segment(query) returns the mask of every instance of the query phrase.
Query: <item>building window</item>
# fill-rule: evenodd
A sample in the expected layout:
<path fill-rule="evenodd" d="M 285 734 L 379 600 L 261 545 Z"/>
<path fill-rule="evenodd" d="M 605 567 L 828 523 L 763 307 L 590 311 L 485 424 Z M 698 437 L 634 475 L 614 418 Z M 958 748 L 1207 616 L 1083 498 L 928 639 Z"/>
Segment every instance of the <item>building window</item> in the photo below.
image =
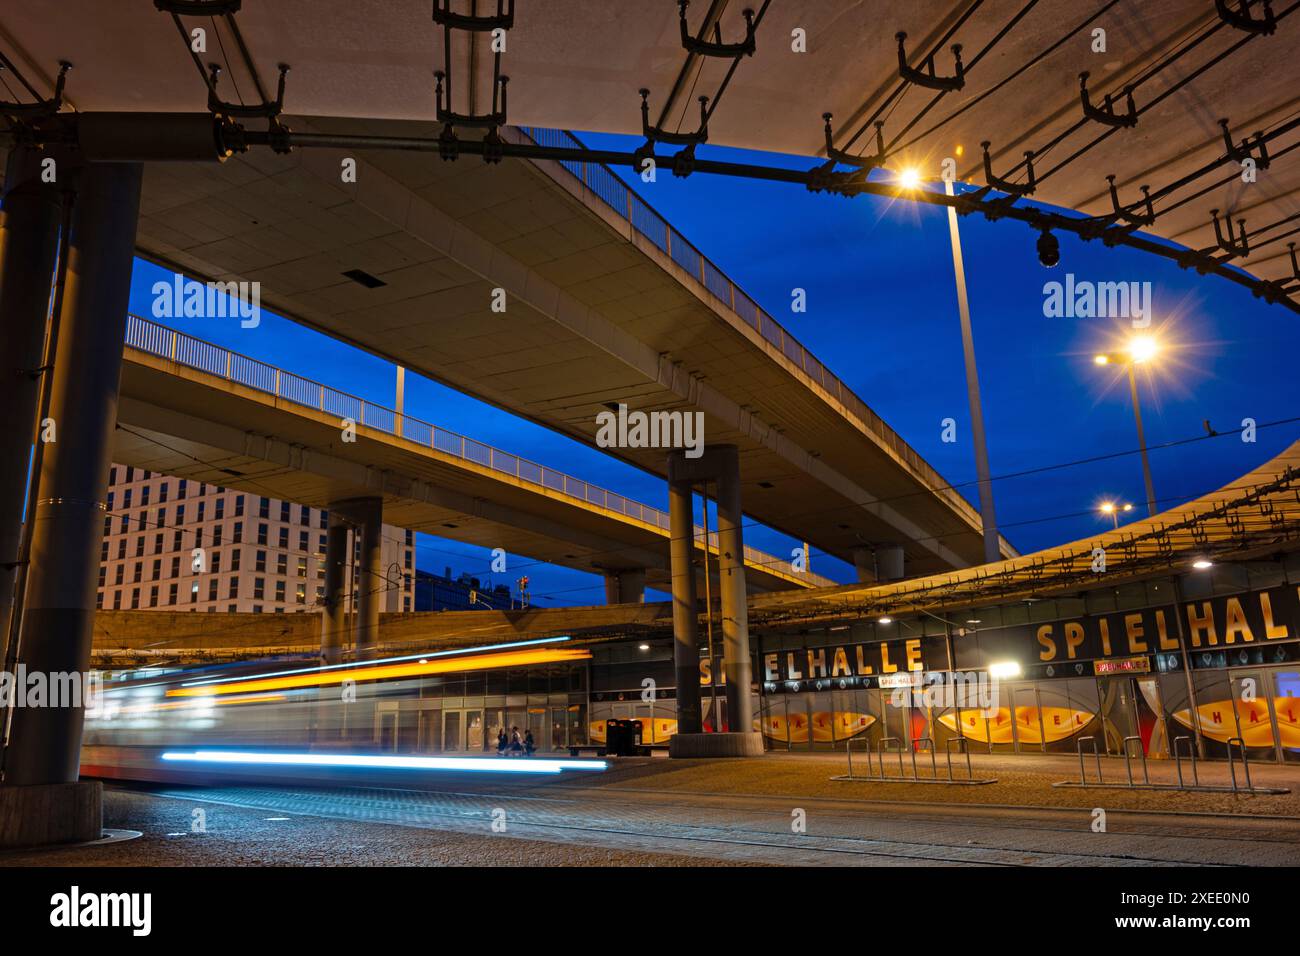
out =
<path fill-rule="evenodd" d="M 241 494 L 236 496 L 234 504 L 235 504 L 234 514 L 237 517 L 243 516 L 244 512 L 244 502 L 245 496 Z"/>
<path fill-rule="evenodd" d="M 214 518 L 219 519 L 224 517 L 225 498 L 217 498 L 214 504 Z"/>
<path fill-rule="evenodd" d="M 269 518 L 269 499 L 265 497 L 260 497 L 258 517 L 262 518 Z"/>
<path fill-rule="evenodd" d="M 254 578 L 253 587 L 253 597 L 257 600 L 262 600 L 264 597 L 264 578 L 259 577 Z"/>
<path fill-rule="evenodd" d="M 328 525 L 328 512 L 323 510 L 319 513 L 318 526 L 321 529 L 326 529 Z"/>
<path fill-rule="evenodd" d="M 150 592 L 149 606 L 152 608 L 156 608 L 158 604 L 159 588 L 155 585 L 151 587 Z"/>
<path fill-rule="evenodd" d="M 126 538 L 119 539 L 117 557 L 119 561 L 125 558 L 126 550 Z"/>
<path fill-rule="evenodd" d="M 177 499 L 182 500 L 186 498 L 187 494 L 187 479 L 180 479 L 178 483 L 178 488 Z"/>
<path fill-rule="evenodd" d="M 119 533 L 121 534 L 125 534 L 129 531 L 130 523 L 130 517 L 126 513 L 120 516 Z"/>
<path fill-rule="evenodd" d="M 159 580 L 161 573 L 161 559 L 156 559 L 152 562 L 151 575 L 151 580 L 155 581 Z"/>
<path fill-rule="evenodd" d="M 240 570 L 241 558 L 242 549 L 235 548 L 231 552 L 231 564 L 230 571 L 236 571 Z"/>
<path fill-rule="evenodd" d="M 305 604 L 306 589 L 304 584 L 299 583 L 296 588 L 296 603 L 301 604 Z"/>
<path fill-rule="evenodd" d="M 229 580 L 228 598 L 237 598 L 239 589 L 239 580 L 237 576 L 232 576 Z"/>
<path fill-rule="evenodd" d="M 282 579 L 276 582 L 275 595 L 275 599 L 278 604 L 283 604 L 285 600 L 285 583 Z"/>
<path fill-rule="evenodd" d="M 212 527 L 212 543 L 214 547 L 220 545 L 221 543 L 223 531 L 223 526 L 219 524 Z"/>
<path fill-rule="evenodd" d="M 155 535 L 154 546 L 154 554 L 162 554 L 164 550 L 164 534 L 160 532 Z"/>
<path fill-rule="evenodd" d="M 117 564 L 115 571 L 115 584 L 120 585 L 123 583 L 124 575 L 124 564 Z"/>
<path fill-rule="evenodd" d="M 281 576 L 287 576 L 287 554 L 282 553 L 277 556 L 277 574 Z"/>
<path fill-rule="evenodd" d="M 171 550 L 178 551 L 182 549 L 182 532 L 178 530 L 174 532 Z"/>
<path fill-rule="evenodd" d="M 164 503 L 168 501 L 169 489 L 169 481 L 164 480 L 159 487 L 159 497 L 158 499 L 160 503 Z"/>
<path fill-rule="evenodd" d="M 257 543 L 261 545 L 266 545 L 268 542 L 268 526 L 264 523 L 259 523 L 258 528 Z"/>
<path fill-rule="evenodd" d="M 113 466 L 110 470 L 110 474 L 109 485 L 116 485 L 117 481 L 117 467 Z"/>
<path fill-rule="evenodd" d="M 133 572 L 133 582 L 137 583 L 142 581 L 142 562 L 135 562 Z"/>
<path fill-rule="evenodd" d="M 252 607 L 252 613 L 259 614 L 263 611 L 262 605 L 258 604 L 254 604 Z"/>
<path fill-rule="evenodd" d="M 221 556 L 220 552 L 213 552 L 211 555 L 211 565 L 210 570 L 212 573 L 216 573 L 220 571 Z"/>
<path fill-rule="evenodd" d="M 289 531 L 287 527 L 283 527 L 279 529 L 279 534 L 278 543 L 280 548 L 287 550 L 289 546 Z"/>
<path fill-rule="evenodd" d="M 107 493 L 106 508 L 107 512 L 112 512 L 114 508 L 114 500 L 115 494 L 112 490 Z"/>
<path fill-rule="evenodd" d="M 307 560 L 304 556 L 297 559 L 297 576 L 300 578 L 306 578 L 307 574 Z"/>
<path fill-rule="evenodd" d="M 128 466 L 126 470 L 125 482 L 128 483 L 132 482 L 134 479 L 134 474 L 135 470 L 133 466 Z"/>
<path fill-rule="evenodd" d="M 178 602 L 178 584 L 174 582 L 169 585 L 168 600 L 168 606 L 175 606 Z"/>
<path fill-rule="evenodd" d="M 114 598 L 113 609 L 116 610 L 121 609 L 122 603 L 122 591 L 115 591 Z"/>
<path fill-rule="evenodd" d="M 143 535 L 138 535 L 136 541 L 135 556 L 140 557 L 144 555 L 145 551 L 145 541 Z"/>
<path fill-rule="evenodd" d="M 280 516 L 279 520 L 287 524 L 291 521 L 290 503 L 282 500 L 280 508 Z"/>
<path fill-rule="evenodd" d="M 123 497 L 123 510 L 126 510 L 130 508 L 132 503 L 132 489 L 127 488 L 125 491 Z"/>
<path fill-rule="evenodd" d="M 140 589 L 137 588 L 132 589 L 131 605 L 131 609 L 138 609 L 140 606 Z"/>
<path fill-rule="evenodd" d="M 196 603 L 198 599 L 199 587 L 199 583 L 194 582 L 191 587 L 191 596 L 190 603 Z"/>
<path fill-rule="evenodd" d="M 179 526 L 185 523 L 185 505 L 177 505 L 176 510 L 176 524 Z"/>
<path fill-rule="evenodd" d="M 206 500 L 199 499 L 197 506 L 197 521 L 201 522 L 205 519 Z"/>
<path fill-rule="evenodd" d="M 147 485 L 141 488 L 140 502 L 141 506 L 146 506 L 149 504 L 150 494 L 150 486 Z"/>
<path fill-rule="evenodd" d="M 259 572 L 266 572 L 266 551 L 258 550 L 255 556 L 255 570 Z"/>
<path fill-rule="evenodd" d="M 301 531 L 299 537 L 299 550 L 306 553 L 309 549 L 309 532 Z"/>
<path fill-rule="evenodd" d="M 232 530 L 232 542 L 237 544 L 242 542 L 242 535 L 243 521 L 235 521 Z"/>
<path fill-rule="evenodd" d="M 180 576 L 180 570 L 179 568 L 180 560 L 179 556 L 174 556 L 172 559 L 171 567 L 169 576 L 174 578 Z"/>
<path fill-rule="evenodd" d="M 208 597 L 208 601 L 215 601 L 218 597 L 218 583 L 217 578 L 213 577 L 209 579 Z"/>

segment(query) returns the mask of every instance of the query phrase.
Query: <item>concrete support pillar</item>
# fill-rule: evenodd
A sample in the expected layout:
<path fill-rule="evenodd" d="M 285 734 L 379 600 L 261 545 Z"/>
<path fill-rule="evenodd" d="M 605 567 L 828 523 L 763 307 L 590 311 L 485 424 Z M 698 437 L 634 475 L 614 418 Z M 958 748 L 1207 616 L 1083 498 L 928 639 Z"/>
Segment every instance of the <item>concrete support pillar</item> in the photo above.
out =
<path fill-rule="evenodd" d="M 876 548 L 876 560 L 878 572 L 878 579 L 882 582 L 902 580 L 905 576 L 904 550 L 901 546 L 891 545 Z"/>
<path fill-rule="evenodd" d="M 876 576 L 875 555 L 871 548 L 864 546 L 860 546 L 852 548 L 852 556 L 858 583 L 873 583 L 877 580 Z"/>
<path fill-rule="evenodd" d="M 35 371 L 42 365 L 53 274 L 57 253 L 62 191 L 57 185 L 40 182 L 40 152 L 16 148 L 9 156 L 4 185 L 3 220 L 0 224 L 0 403 L 8 423 L 0 437 L 0 537 L 0 656 L 7 642 L 26 499 L 29 463 L 42 376 Z"/>
<path fill-rule="evenodd" d="M 901 546 L 887 545 L 874 547 L 861 546 L 853 548 L 852 555 L 858 580 L 862 583 L 882 583 L 890 581 L 900 580 L 905 576 L 904 561 L 904 550 Z"/>
<path fill-rule="evenodd" d="M 615 571 L 605 571 L 604 576 L 606 603 L 611 604 L 644 603 L 646 574 L 645 569 L 624 569 Z"/>
<path fill-rule="evenodd" d="M 69 255 L 53 373 L 50 416 L 56 422 L 57 440 L 44 446 L 32 532 L 31 556 L 17 658 L 32 672 L 85 675 L 90 662 L 97 579 L 112 438 L 117 415 L 119 385 L 143 167 L 136 163 L 89 163 L 79 171 L 69 241 Z M 73 783 L 78 776 L 84 706 L 14 708 L 4 768 L 6 786 Z M 73 176 L 73 170 L 60 168 L 59 177 Z"/>
<path fill-rule="evenodd" d="M 717 479 L 717 516 L 719 551 L 719 585 L 724 651 L 724 665 L 729 731 L 736 733 L 748 733 L 752 730 L 751 667 L 748 625 L 739 466 L 737 449 L 733 446 L 717 447 L 719 472 Z"/>
<path fill-rule="evenodd" d="M 382 562 L 382 498 L 356 499 L 349 508 L 358 525 L 357 532 L 360 543 L 358 570 L 356 627 L 354 641 L 356 659 L 369 658 L 379 641 L 379 628 L 380 612 L 386 598 L 387 582 L 386 571 Z"/>
<path fill-rule="evenodd" d="M 700 705 L 699 648 L 695 570 L 693 565 L 694 533 L 693 494 L 689 480 L 671 482 L 669 486 L 670 544 L 670 568 L 673 609 L 674 667 L 676 684 L 678 733 L 699 734 L 702 729 Z"/>
<path fill-rule="evenodd" d="M 346 570 L 350 562 L 348 547 L 348 526 L 345 520 L 335 512 L 331 510 L 328 523 L 325 560 L 324 601 L 321 637 L 321 656 L 326 665 L 338 664 L 342 658 L 342 649 L 346 633 Z"/>

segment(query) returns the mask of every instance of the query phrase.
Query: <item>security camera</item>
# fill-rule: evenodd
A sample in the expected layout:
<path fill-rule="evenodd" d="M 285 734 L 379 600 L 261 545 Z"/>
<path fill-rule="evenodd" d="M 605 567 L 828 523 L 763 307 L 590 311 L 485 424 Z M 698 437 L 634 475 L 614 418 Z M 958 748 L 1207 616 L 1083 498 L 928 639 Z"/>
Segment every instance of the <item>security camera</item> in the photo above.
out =
<path fill-rule="evenodd" d="M 1049 231 L 1043 230 L 1037 242 L 1037 250 L 1040 263 L 1045 267 L 1050 268 L 1056 266 L 1060 260 L 1059 240 Z"/>

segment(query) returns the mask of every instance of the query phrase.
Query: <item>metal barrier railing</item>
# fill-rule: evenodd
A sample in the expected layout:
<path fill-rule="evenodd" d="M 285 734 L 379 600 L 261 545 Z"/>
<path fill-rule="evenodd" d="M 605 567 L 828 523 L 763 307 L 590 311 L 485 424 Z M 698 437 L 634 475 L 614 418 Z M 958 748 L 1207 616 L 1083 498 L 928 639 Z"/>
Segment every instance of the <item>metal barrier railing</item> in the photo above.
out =
<path fill-rule="evenodd" d="M 974 779 L 967 739 L 963 737 L 951 738 L 946 743 L 946 777 L 939 774 L 934 738 L 928 736 L 909 740 L 905 748 L 903 738 L 896 736 L 882 736 L 874 749 L 870 737 L 848 739 L 845 743 L 848 771 L 846 775 L 834 776 L 831 780 L 885 783 L 903 783 L 965 785 L 983 785 L 997 783 L 996 779 Z M 957 777 L 953 772 L 952 747 L 955 742 L 966 757 L 966 778 Z M 854 743 L 861 744 L 866 756 L 866 775 L 855 774 L 853 763 Z M 917 767 L 917 752 L 923 748 L 931 757 L 931 776 L 921 776 Z M 890 775 L 885 768 L 887 754 L 896 754 L 898 759 L 898 775 Z M 904 760 L 905 752 L 910 752 L 910 776 Z M 878 762 L 878 773 L 873 758 Z M 895 742 L 899 747 L 891 747 Z"/>
<path fill-rule="evenodd" d="M 974 521 L 978 518 L 970 504 L 891 428 L 792 335 L 767 313 L 606 165 L 582 161 L 560 161 L 561 165 L 609 208 L 699 282 L 715 297 L 831 396 L 849 409 L 878 440 L 900 458 L 931 490 Z M 569 131 L 536 127 L 519 127 L 520 132 L 539 145 L 584 148 L 584 144 Z"/>
<path fill-rule="evenodd" d="M 350 419 L 356 423 L 576 499 L 652 525 L 667 533 L 670 526 L 668 513 L 564 473 L 405 414 L 140 317 L 128 315 L 125 345 L 312 409 Z M 835 581 L 808 571 L 795 571 L 788 561 L 745 545 L 744 554 L 746 563 L 810 586 L 831 586 Z M 711 552 L 719 552 L 718 535 L 711 533 L 706 547 Z M 706 548 L 703 528 L 696 526 L 696 544 Z"/>
<path fill-rule="evenodd" d="M 1080 776 L 1079 781 L 1064 781 L 1053 784 L 1054 787 L 1145 790 L 1167 790 L 1191 792 L 1217 792 L 1258 795 L 1290 793 L 1289 788 L 1255 787 L 1251 781 L 1245 744 L 1241 737 L 1230 738 L 1227 743 L 1230 783 L 1226 785 L 1202 784 L 1199 779 L 1196 748 L 1193 739 L 1183 734 L 1172 741 L 1172 754 L 1175 766 L 1176 782 L 1151 782 L 1145 744 L 1140 735 L 1122 737 L 1121 748 L 1125 763 L 1126 782 L 1109 783 L 1104 780 L 1101 757 L 1097 747 L 1097 736 L 1080 737 L 1076 743 L 1079 760 Z M 1096 781 L 1089 781 L 1085 772 L 1084 753 L 1084 742 L 1090 743 L 1096 764 Z M 1183 761 L 1181 745 L 1185 741 L 1187 745 L 1187 751 L 1190 758 L 1192 782 L 1188 784 L 1183 772 Z M 1133 774 L 1133 751 L 1130 744 L 1136 744 L 1136 751 L 1141 760 L 1142 782 L 1135 782 Z M 1238 781 L 1233 750 L 1234 743 L 1240 748 L 1239 758 L 1243 767 L 1245 786 L 1241 787 Z"/>

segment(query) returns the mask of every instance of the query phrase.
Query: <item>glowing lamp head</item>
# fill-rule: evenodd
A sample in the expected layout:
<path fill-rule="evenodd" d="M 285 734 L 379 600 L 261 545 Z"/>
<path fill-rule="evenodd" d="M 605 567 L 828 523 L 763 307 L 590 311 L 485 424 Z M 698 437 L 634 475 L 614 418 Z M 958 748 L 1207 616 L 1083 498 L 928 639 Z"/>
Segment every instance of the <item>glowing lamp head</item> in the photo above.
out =
<path fill-rule="evenodd" d="M 1098 354 L 1094 356 L 1094 364 L 1100 366 L 1104 366 L 1108 365 L 1110 361 L 1110 356 L 1103 354 Z"/>
<path fill-rule="evenodd" d="M 1158 351 L 1158 345 L 1155 339 L 1148 336 L 1142 336 L 1134 339 L 1129 343 L 1128 348 L 1131 359 L 1135 362 L 1144 362 L 1152 360 Z"/>
<path fill-rule="evenodd" d="M 898 185 L 905 189 L 917 189 L 921 184 L 921 176 L 919 171 L 914 167 L 906 167 L 898 172 L 896 179 Z"/>
<path fill-rule="evenodd" d="M 1019 663 L 1015 661 L 1005 661 L 988 664 L 988 673 L 991 678 L 998 679 L 1008 679 L 1018 677 L 1021 673 L 1021 667 Z"/>
<path fill-rule="evenodd" d="M 1105 502 L 1100 507 L 1101 512 L 1105 514 L 1112 514 L 1116 511 L 1116 505 L 1110 502 Z"/>
<path fill-rule="evenodd" d="M 890 624 L 893 620 L 892 617 L 887 616 L 883 616 L 878 619 L 878 623 L 884 625 Z"/>
<path fill-rule="evenodd" d="M 1192 567 L 1198 570 L 1204 570 L 1213 566 L 1213 562 L 1206 559 L 1199 559 L 1194 561 Z"/>

